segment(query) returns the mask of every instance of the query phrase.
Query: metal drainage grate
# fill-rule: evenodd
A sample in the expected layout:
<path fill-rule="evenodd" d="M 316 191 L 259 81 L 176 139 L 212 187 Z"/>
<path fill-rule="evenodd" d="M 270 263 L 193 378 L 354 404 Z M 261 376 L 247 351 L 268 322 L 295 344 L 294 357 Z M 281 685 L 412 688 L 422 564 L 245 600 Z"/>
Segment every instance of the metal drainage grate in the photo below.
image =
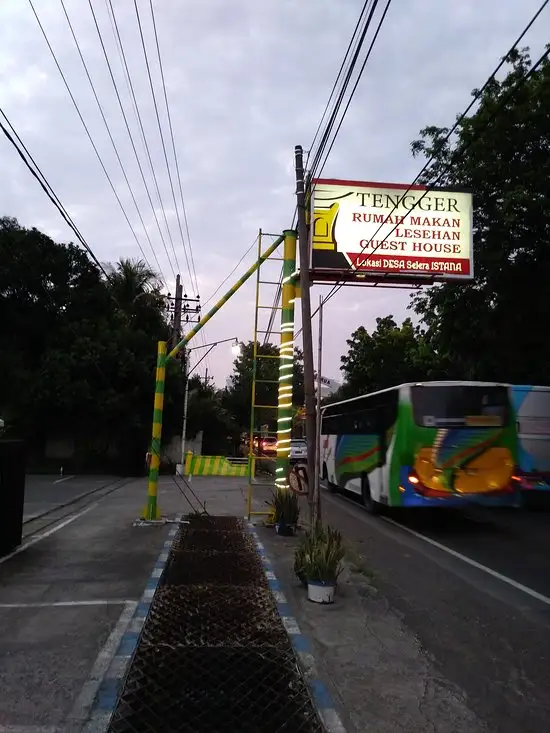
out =
<path fill-rule="evenodd" d="M 109 729 L 110 733 L 321 733 L 322 728 L 314 710 L 305 685 L 299 674 L 292 654 L 266 646 L 252 649 L 199 648 L 142 645 L 137 652 Z"/>
<path fill-rule="evenodd" d="M 163 584 L 167 586 L 176 585 L 206 585 L 210 584 L 225 585 L 252 585 L 263 587 L 267 585 L 260 560 L 256 554 L 249 553 L 218 553 L 210 551 L 182 551 L 171 555 L 163 577 Z"/>
<path fill-rule="evenodd" d="M 225 516 L 197 515 L 190 515 L 184 519 L 188 524 L 182 525 L 191 529 L 205 529 L 220 531 L 243 531 L 243 521 L 235 517 Z"/>
<path fill-rule="evenodd" d="M 205 646 L 248 647 L 266 644 L 290 649 L 288 637 L 282 625 L 270 592 L 263 588 L 224 586 L 173 586 L 159 588 L 153 602 L 142 633 L 141 642 L 151 644 L 183 644 L 189 647 Z"/>
<path fill-rule="evenodd" d="M 191 528 L 176 537 L 172 548 L 173 552 L 178 552 L 184 550 L 211 550 L 221 552 L 254 552 L 254 544 L 252 538 L 249 534 L 242 531 L 216 531 L 205 529 L 199 529 Z"/>

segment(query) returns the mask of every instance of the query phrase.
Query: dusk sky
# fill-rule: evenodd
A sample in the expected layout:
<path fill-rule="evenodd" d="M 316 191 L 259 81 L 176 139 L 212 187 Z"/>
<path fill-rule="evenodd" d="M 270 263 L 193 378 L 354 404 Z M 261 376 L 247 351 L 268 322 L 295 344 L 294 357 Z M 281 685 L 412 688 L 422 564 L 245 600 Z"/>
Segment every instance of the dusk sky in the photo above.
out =
<path fill-rule="evenodd" d="M 203 0 L 199 2 L 155 1 L 154 6 L 197 279 L 203 307 L 208 307 L 254 262 L 254 247 L 215 297 L 210 297 L 254 242 L 259 228 L 276 234 L 291 225 L 295 205 L 293 160 L 294 144 L 309 148 L 363 4 L 362 0 Z M 469 102 L 471 90 L 481 86 L 539 6 L 539 0 L 464 0 L 460 4 L 435 0 L 393 1 L 322 177 L 404 183 L 414 180 L 424 161 L 411 158 L 410 145 L 424 125 L 450 125 Z M 0 6 L 0 104 L 100 261 L 143 256 L 119 207 L 52 58 L 28 0 L 3 0 Z M 88 1 L 63 0 L 153 244 L 151 250 L 90 88 L 60 0 L 32 1 L 149 263 L 158 270 L 153 250 L 170 291 L 174 292 L 174 272 L 180 270 L 188 295 L 195 295 L 179 231 L 150 89 L 133 0 L 112 0 L 176 252 L 162 244 L 111 81 Z M 370 329 L 378 316 L 394 315 L 399 322 L 407 316 L 408 292 L 345 287 L 329 302 L 325 315 L 323 374 L 341 380 L 339 368 L 347 337 L 361 324 Z M 40 228 L 59 242 L 75 238 L 3 135 L 0 141 L 2 175 L 1 214 L 16 217 L 24 226 Z M 215 317 L 192 346 L 234 336 L 246 342 L 252 338 L 255 283 L 251 280 Z M 91 0 L 151 193 L 154 188 L 118 52 L 108 0 Z M 138 5 L 169 156 L 173 162 L 148 0 L 139 0 Z M 230 344 L 220 344 L 202 364 L 222 387 L 233 365 Z M 538 57 L 548 37 L 550 14 L 547 9 L 522 44 Z M 278 280 L 280 262 L 264 272 L 265 279 Z M 262 302 L 270 305 L 275 289 L 264 288 Z M 312 290 L 313 309 L 325 287 Z M 153 197 L 162 230 L 165 220 Z"/>

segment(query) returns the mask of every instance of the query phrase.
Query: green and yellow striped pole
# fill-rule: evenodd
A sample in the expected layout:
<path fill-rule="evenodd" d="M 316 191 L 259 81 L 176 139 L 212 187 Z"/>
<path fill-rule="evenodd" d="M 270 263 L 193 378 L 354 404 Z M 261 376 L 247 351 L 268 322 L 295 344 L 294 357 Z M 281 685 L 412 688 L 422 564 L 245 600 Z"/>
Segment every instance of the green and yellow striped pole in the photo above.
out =
<path fill-rule="evenodd" d="M 293 371 L 294 363 L 294 308 L 296 292 L 295 288 L 296 266 L 296 251 L 297 233 L 293 230 L 285 230 L 284 236 L 282 295 L 281 330 L 279 364 L 278 417 L 276 473 L 275 484 L 276 488 L 289 489 L 290 447 L 292 424 Z"/>
<path fill-rule="evenodd" d="M 285 239 L 284 235 L 276 238 L 273 242 L 258 259 L 197 324 L 166 356 L 166 342 L 159 342 L 157 364 L 157 378 L 156 382 L 151 454 L 152 453 L 149 475 L 148 490 L 148 501 L 145 518 L 150 520 L 158 518 L 157 498 L 158 480 L 158 471 L 160 463 L 160 451 L 163 415 L 165 368 L 167 360 L 176 357 L 180 350 L 186 346 L 189 342 L 256 271 L 273 253 Z M 163 350 L 161 355 L 161 344 Z"/>
<path fill-rule="evenodd" d="M 186 336 L 172 349 L 168 355 L 168 359 L 174 358 L 178 353 L 206 324 L 240 288 L 256 271 L 266 259 L 268 259 L 284 240 L 284 234 L 275 240 L 258 259 L 230 289 L 225 294 Z"/>
<path fill-rule="evenodd" d="M 159 519 L 159 515 L 157 503 L 158 477 L 159 473 L 163 410 L 164 399 L 166 360 L 167 345 L 165 341 L 158 341 L 154 404 L 151 449 L 151 456 L 149 469 L 148 492 L 147 504 L 144 513 L 144 518 L 149 521 L 153 521 Z"/>

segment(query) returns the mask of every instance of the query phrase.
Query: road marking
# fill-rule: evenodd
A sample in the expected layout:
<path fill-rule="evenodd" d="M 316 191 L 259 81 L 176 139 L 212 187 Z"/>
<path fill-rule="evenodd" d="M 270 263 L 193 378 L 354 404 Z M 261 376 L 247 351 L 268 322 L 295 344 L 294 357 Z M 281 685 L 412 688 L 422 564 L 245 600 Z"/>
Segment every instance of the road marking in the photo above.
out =
<path fill-rule="evenodd" d="M 100 686 L 115 655 L 122 639 L 138 606 L 137 602 L 127 602 L 118 620 L 116 625 L 101 649 L 92 668 L 88 681 L 84 683 L 82 689 L 75 702 L 66 722 L 73 722 L 78 721 L 83 724 L 88 718 L 95 698 Z"/>
<path fill-rule="evenodd" d="M 0 564 L 1 564 L 27 549 L 42 540 L 54 534 L 58 531 L 82 516 L 96 507 L 99 504 L 97 502 L 88 507 L 45 532 L 37 536 L 32 540 L 18 547 L 10 553 L 0 558 Z"/>
<path fill-rule="evenodd" d="M 75 478 L 75 475 L 68 475 L 68 476 L 60 478 L 54 481 L 53 480 L 53 484 L 57 484 L 66 481 L 70 479 Z"/>
<path fill-rule="evenodd" d="M 450 548 L 405 526 L 388 517 L 381 517 L 384 521 L 401 529 L 429 544 L 474 567 L 509 585 L 522 592 L 550 606 L 550 598 L 538 592 L 533 589 L 518 582 Z"/>
<path fill-rule="evenodd" d="M 58 727 L 52 726 L 28 725 L 0 725 L 0 733 L 61 733 L 62 729 Z"/>
<path fill-rule="evenodd" d="M 388 517 L 383 517 L 374 518 L 370 525 L 375 526 L 381 520 L 398 528 L 439 549 L 487 574 L 544 603 L 550 606 L 550 597 L 544 595 L 531 588 L 520 583 L 448 547 L 405 526 Z M 350 507 L 346 506 L 346 502 L 353 503 L 345 497 L 340 497 L 343 501 L 332 501 L 346 511 L 349 515 L 358 519 L 365 519 L 369 516 L 363 512 L 359 513 L 351 511 Z"/>
<path fill-rule="evenodd" d="M 133 602 L 126 599 L 98 599 L 96 600 L 68 601 L 50 602 L 9 603 L 0 603 L 0 609 L 20 609 L 68 607 L 98 606 L 119 605 L 125 605 Z"/>

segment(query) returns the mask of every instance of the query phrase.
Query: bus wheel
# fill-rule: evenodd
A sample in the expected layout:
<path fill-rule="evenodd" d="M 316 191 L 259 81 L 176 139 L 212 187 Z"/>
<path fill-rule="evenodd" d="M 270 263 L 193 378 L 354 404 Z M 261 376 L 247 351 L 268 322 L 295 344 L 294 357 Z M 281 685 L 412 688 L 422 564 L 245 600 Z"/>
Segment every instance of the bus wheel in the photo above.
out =
<path fill-rule="evenodd" d="M 329 493 L 336 494 L 337 486 L 329 481 L 328 476 L 328 472 L 327 468 L 326 463 L 323 463 L 322 478 L 329 492 Z"/>
<path fill-rule="evenodd" d="M 372 499 L 370 487 L 370 483 L 367 475 L 363 475 L 361 479 L 361 489 L 362 501 L 365 508 L 370 514 L 375 515 L 379 515 L 381 507 L 379 503 Z"/>

